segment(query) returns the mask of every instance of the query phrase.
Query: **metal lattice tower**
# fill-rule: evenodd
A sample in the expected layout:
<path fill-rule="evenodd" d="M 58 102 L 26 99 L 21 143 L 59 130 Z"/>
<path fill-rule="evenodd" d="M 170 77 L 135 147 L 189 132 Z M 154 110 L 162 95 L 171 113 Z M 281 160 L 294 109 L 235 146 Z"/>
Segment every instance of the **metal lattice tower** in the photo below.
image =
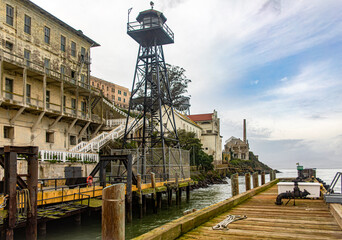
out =
<path fill-rule="evenodd" d="M 140 12 L 135 22 L 127 22 L 127 34 L 133 38 L 139 45 L 139 49 L 136 64 L 127 119 L 125 128 L 124 145 L 131 139 L 137 141 L 143 153 L 140 166 L 142 175 L 147 174 L 146 169 L 146 162 L 150 165 L 163 166 L 164 179 L 167 178 L 166 168 L 167 158 L 165 150 L 167 146 L 171 146 L 179 148 L 179 143 L 173 108 L 173 102 L 172 100 L 163 50 L 163 45 L 174 43 L 174 35 L 170 28 L 165 24 L 166 20 L 165 16 L 160 12 L 153 9 L 153 4 L 151 9 Z M 142 130 L 138 133 L 133 133 L 138 125 L 142 126 Z M 153 147 L 162 149 L 158 154 L 152 151 Z M 132 113 L 136 115 L 134 121 L 129 117 Z M 181 162 L 181 151 L 179 157 Z"/>

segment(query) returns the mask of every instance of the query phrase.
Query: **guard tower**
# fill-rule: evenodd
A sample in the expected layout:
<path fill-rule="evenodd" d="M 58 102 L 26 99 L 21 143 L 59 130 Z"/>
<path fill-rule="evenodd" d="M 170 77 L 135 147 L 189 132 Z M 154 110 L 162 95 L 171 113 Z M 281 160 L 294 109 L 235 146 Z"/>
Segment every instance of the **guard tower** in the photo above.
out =
<path fill-rule="evenodd" d="M 164 180 L 168 177 L 166 169 L 167 160 L 166 151 L 167 147 L 179 148 L 179 143 L 173 108 L 173 101 L 170 92 L 170 88 L 164 56 L 163 49 L 163 45 L 174 43 L 174 34 L 166 24 L 166 18 L 163 13 L 153 9 L 153 2 L 151 2 L 151 9 L 140 12 L 136 19 L 137 22 L 127 22 L 127 34 L 133 38 L 139 45 L 139 49 L 136 64 L 135 71 L 126 123 L 124 139 L 124 144 L 131 140 L 138 141 L 138 147 L 143 151 L 139 161 L 140 172 L 143 176 L 150 171 L 155 171 L 152 166 L 162 166 L 162 172 Z M 137 134 L 132 131 L 138 127 L 142 127 L 142 130 Z M 179 149 L 179 163 L 181 166 L 181 152 Z M 133 120 L 130 116 L 131 112 L 136 116 Z M 159 151 L 154 150 L 159 149 Z"/>

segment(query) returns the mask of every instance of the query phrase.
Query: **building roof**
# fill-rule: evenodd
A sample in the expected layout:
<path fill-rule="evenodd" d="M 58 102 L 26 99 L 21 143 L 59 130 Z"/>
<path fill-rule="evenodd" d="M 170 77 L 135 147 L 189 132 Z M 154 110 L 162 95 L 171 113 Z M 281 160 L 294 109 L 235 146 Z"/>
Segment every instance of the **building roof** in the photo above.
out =
<path fill-rule="evenodd" d="M 213 113 L 208 113 L 210 114 L 204 114 L 190 115 L 186 116 L 191 119 L 191 120 L 196 122 L 197 121 L 211 121 L 212 119 Z"/>
<path fill-rule="evenodd" d="M 40 7 L 32 2 L 28 0 L 23 0 L 23 2 L 24 2 L 30 6 L 35 9 L 43 15 L 44 15 L 54 21 L 55 21 L 67 29 L 80 37 L 84 39 L 92 45 L 91 47 L 96 47 L 101 45 L 97 43 L 85 35 L 83 33 L 81 30 L 77 30 L 72 27 L 56 17 L 50 13 Z"/>
<path fill-rule="evenodd" d="M 173 111 L 181 118 L 185 121 L 193 125 L 194 125 L 199 128 L 202 129 L 202 128 L 187 116 L 182 114 L 179 112 L 175 110 Z"/>

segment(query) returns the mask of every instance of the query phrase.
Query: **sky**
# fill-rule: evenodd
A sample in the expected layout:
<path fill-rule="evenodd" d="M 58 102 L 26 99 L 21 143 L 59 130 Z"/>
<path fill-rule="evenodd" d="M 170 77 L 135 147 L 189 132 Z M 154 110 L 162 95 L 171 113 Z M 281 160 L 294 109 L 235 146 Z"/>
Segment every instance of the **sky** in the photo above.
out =
<path fill-rule="evenodd" d="M 162 11 L 167 18 L 167 24 L 175 34 L 175 44 L 164 46 L 165 62 L 185 68 L 187 77 L 193 81 L 189 85 L 189 95 L 191 95 L 191 114 L 209 113 L 216 109 L 220 118 L 223 144 L 230 136 L 242 138 L 242 121 L 247 118 L 247 136 L 251 151 L 258 155 L 260 160 L 274 168 L 294 168 L 297 161 L 306 167 L 329 168 L 342 168 L 342 0 L 216 0 L 154 0 L 156 10 Z M 139 12 L 150 8 L 149 0 L 127 0 L 123 1 L 111 0 L 61 0 L 57 1 L 35 0 L 32 1 L 76 29 L 81 29 L 85 35 L 102 45 L 92 49 L 92 58 L 91 75 L 131 88 L 138 49 L 138 44 L 126 34 L 127 13 L 129 8 L 134 7 L 129 17 L 132 22 Z"/>

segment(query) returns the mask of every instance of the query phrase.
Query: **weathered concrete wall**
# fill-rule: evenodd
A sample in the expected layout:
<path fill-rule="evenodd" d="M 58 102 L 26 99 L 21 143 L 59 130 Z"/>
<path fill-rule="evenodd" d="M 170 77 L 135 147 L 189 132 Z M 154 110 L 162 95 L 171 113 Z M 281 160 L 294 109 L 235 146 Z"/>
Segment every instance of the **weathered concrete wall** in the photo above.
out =
<path fill-rule="evenodd" d="M 55 163 L 43 162 L 39 162 L 39 167 L 38 171 L 39 173 L 38 177 L 41 179 L 46 178 L 62 178 L 66 177 L 64 171 L 65 167 L 81 167 L 82 171 L 82 176 L 84 177 L 88 176 L 93 169 L 96 165 L 97 164 L 93 164 L 71 163 Z M 18 174 L 27 174 L 27 161 L 25 160 L 18 160 L 18 165 L 17 170 Z M 3 179 L 4 175 L 4 169 L 0 167 L 0 179 Z"/>

